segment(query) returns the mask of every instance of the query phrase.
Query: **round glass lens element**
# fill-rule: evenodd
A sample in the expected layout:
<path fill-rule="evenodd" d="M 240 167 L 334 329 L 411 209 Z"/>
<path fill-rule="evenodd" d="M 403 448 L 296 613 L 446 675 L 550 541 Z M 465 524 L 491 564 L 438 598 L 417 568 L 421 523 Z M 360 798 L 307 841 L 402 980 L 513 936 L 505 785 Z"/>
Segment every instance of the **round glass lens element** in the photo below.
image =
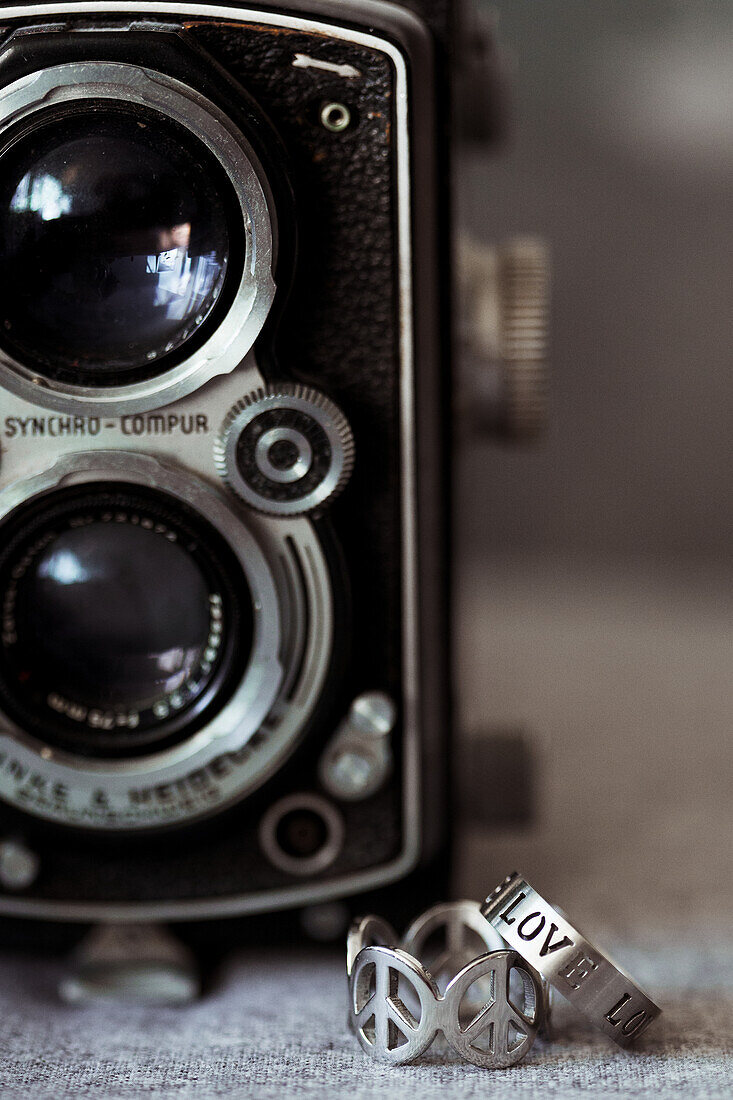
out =
<path fill-rule="evenodd" d="M 16 614 L 27 643 L 37 661 L 64 690 L 64 694 L 88 705 L 142 710 L 185 686 L 202 662 L 212 625 L 209 588 L 199 567 L 177 541 L 156 533 L 154 528 L 96 520 L 82 527 L 62 531 L 38 553 L 19 592 Z"/>
<path fill-rule="evenodd" d="M 119 386 L 159 375 L 194 350 L 210 333 L 226 304 L 224 291 L 232 256 L 240 254 L 241 217 L 232 185 L 218 162 L 193 134 L 151 109 L 88 101 L 83 112 L 45 113 L 23 132 L 10 138 L 0 156 L 0 339 L 11 356 L 54 381 L 94 387 Z"/>
<path fill-rule="evenodd" d="M 134 487 L 98 487 L 57 492 L 13 521 L 6 550 L 0 554 L 0 594 L 3 628 L 0 673 L 0 698 L 13 717 L 47 742 L 77 751 L 106 755 L 158 748 L 174 735 L 187 736 L 227 700 L 248 656 L 252 639 L 252 601 L 239 565 L 219 535 L 191 510 L 167 495 Z"/>

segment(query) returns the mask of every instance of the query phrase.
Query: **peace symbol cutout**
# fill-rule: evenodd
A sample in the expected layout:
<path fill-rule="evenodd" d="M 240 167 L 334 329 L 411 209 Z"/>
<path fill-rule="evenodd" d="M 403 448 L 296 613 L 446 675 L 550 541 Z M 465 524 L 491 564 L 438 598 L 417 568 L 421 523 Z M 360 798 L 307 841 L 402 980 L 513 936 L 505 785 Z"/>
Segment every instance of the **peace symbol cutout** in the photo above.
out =
<path fill-rule="evenodd" d="M 438 989 L 430 976 L 419 963 L 401 950 L 378 946 L 363 948 L 355 960 L 350 978 L 350 1008 L 351 1022 L 361 1046 L 371 1057 L 393 1064 L 401 1064 L 419 1057 L 432 1042 L 437 1030 Z M 405 982 L 419 1006 L 419 1019 L 412 1013 L 400 995 L 400 979 Z"/>
<path fill-rule="evenodd" d="M 480 953 L 507 949 L 503 939 L 483 916 L 479 904 L 471 901 L 457 901 L 437 905 L 428 910 L 415 920 L 407 930 L 400 946 L 410 954 L 420 958 L 442 991 L 450 980 Z M 433 957 L 428 956 L 425 949 L 429 941 L 442 933 L 444 942 L 443 949 Z M 483 946 L 483 952 L 477 949 L 477 942 Z"/>
<path fill-rule="evenodd" d="M 468 1061 L 483 1068 L 506 1068 L 522 1059 L 534 1042 L 542 1017 L 543 993 L 539 980 L 528 968 L 523 959 L 515 951 L 505 950 L 482 956 L 465 967 L 448 985 L 443 1001 L 441 1025 L 449 1044 Z M 489 978 L 490 998 L 466 1024 L 461 1023 L 461 1009 L 469 988 L 480 978 Z M 512 971 L 517 972 L 523 989 L 519 997 L 509 988 Z"/>

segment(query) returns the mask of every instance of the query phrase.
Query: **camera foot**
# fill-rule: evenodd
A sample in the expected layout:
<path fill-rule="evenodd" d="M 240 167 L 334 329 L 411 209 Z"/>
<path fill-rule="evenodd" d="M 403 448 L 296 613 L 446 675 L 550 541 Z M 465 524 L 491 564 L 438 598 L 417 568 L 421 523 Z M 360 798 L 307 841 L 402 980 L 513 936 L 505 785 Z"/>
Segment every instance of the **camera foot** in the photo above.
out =
<path fill-rule="evenodd" d="M 198 998 L 201 991 L 201 978 L 195 958 L 185 945 L 163 926 L 154 924 L 110 924 L 94 925 L 70 957 L 67 971 L 59 983 L 59 995 L 67 1004 L 85 1004 L 102 1001 L 176 1006 L 188 1003 Z"/>

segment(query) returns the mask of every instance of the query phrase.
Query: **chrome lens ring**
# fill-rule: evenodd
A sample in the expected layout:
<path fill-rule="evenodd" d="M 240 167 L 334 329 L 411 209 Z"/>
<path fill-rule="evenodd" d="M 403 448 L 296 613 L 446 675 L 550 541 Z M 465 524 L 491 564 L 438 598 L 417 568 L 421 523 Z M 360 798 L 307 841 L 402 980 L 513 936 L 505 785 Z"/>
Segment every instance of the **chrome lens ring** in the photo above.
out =
<path fill-rule="evenodd" d="M 197 511 L 226 540 L 234 552 L 252 594 L 254 622 L 251 656 L 243 677 L 231 698 L 206 727 L 174 746 L 152 755 L 116 760 L 79 757 L 40 744 L 0 714 L 0 742 L 18 758 L 19 766 L 43 770 L 45 783 L 84 790 L 91 799 L 94 790 L 103 789 L 113 814 L 116 796 L 124 803 L 131 785 L 153 783 L 159 787 L 172 786 L 217 761 L 242 751 L 268 716 L 280 692 L 284 677 L 280 656 L 283 627 L 277 588 L 268 561 L 250 530 L 216 493 L 171 467 L 147 456 L 103 452 L 69 456 L 58 461 L 49 471 L 0 493 L 0 523 L 19 505 L 40 494 L 51 493 L 55 489 L 106 481 L 123 481 L 164 491 Z M 142 824 L 139 814 L 126 823 L 121 809 L 116 818 L 111 815 L 106 827 L 118 829 Z M 51 806 L 43 815 L 64 821 L 68 816 L 62 808 Z M 5 789 L 0 775 L 0 795 L 14 802 L 13 791 Z M 105 823 L 95 819 L 95 828 Z"/>
<path fill-rule="evenodd" d="M 32 122 L 33 116 L 52 107 L 75 106 L 89 99 L 146 107 L 185 128 L 218 160 L 232 185 L 241 214 L 245 241 L 245 264 L 229 310 L 207 340 L 190 355 L 158 376 L 118 387 L 75 386 L 41 377 L 31 364 L 21 363 L 0 348 L 0 386 L 29 401 L 59 411 L 81 415 L 124 415 L 168 404 L 193 392 L 217 375 L 229 373 L 239 365 L 261 331 L 274 300 L 272 202 L 263 169 L 248 142 L 224 112 L 192 88 L 170 76 L 138 66 L 112 62 L 76 62 L 51 67 L 22 78 L 0 91 L 0 142 L 11 127 Z"/>

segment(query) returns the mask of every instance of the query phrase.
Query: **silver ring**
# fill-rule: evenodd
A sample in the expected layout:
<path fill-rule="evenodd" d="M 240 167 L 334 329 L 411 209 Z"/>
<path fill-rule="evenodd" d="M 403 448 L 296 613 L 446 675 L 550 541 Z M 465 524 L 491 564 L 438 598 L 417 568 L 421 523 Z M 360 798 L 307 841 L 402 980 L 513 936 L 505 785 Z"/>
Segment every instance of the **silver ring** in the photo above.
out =
<path fill-rule="evenodd" d="M 477 949 L 489 952 L 506 949 L 506 945 L 499 934 L 483 918 L 479 903 L 463 900 L 433 906 L 414 920 L 408 928 L 399 945 L 403 950 L 421 959 L 441 989 L 478 955 Z M 442 934 L 441 947 L 426 955 L 426 948 Z"/>
<path fill-rule="evenodd" d="M 37 371 L 0 350 L 0 383 L 19 397 L 51 409 L 88 416 L 95 413 L 114 416 L 144 411 L 170 403 L 193 392 L 217 375 L 229 373 L 238 366 L 257 338 L 269 313 L 275 295 L 271 201 L 264 172 L 252 148 L 224 112 L 192 88 L 170 76 L 140 66 L 114 62 L 73 62 L 50 67 L 23 77 L 0 91 L 0 138 L 9 127 L 55 104 L 74 104 L 92 98 L 147 106 L 189 130 L 221 163 L 236 194 L 245 233 L 245 263 L 235 297 L 225 317 L 206 342 L 182 362 L 154 378 L 117 387 L 88 387 L 63 384 L 38 375 Z"/>
<path fill-rule="evenodd" d="M 614 963 L 574 929 L 568 921 L 515 872 L 506 878 L 486 900 L 481 910 L 484 916 L 505 941 L 522 954 L 535 969 L 597 1027 L 623 1047 L 629 1046 L 660 1013 L 659 1007 Z"/>
<path fill-rule="evenodd" d="M 347 969 L 349 981 L 349 1023 L 365 1053 L 377 1060 L 393 1064 L 411 1062 L 425 1052 L 441 1031 L 450 1047 L 477 1067 L 495 1069 L 506 1068 L 520 1061 L 530 1049 L 542 1023 L 544 1000 L 540 978 L 516 951 L 504 949 L 481 954 L 461 967 L 441 993 L 433 973 L 399 945 L 394 930 L 378 917 L 370 916 L 354 922 L 347 938 Z M 452 930 L 465 918 L 467 928 L 474 933 L 478 908 L 474 903 L 461 902 L 435 906 L 410 926 L 408 937 L 419 940 L 442 925 Z M 486 942 L 494 943 L 494 937 L 480 929 L 478 933 Z M 520 992 L 509 981 L 515 973 L 519 979 Z M 450 966 L 459 959 L 452 951 Z"/>
<path fill-rule="evenodd" d="M 476 956 L 476 940 L 480 941 L 488 952 L 506 949 L 507 944 L 483 916 L 480 903 L 463 900 L 436 905 L 419 916 L 409 927 L 402 939 L 399 947 L 421 959 L 434 977 L 440 989 Z M 545 979 L 541 978 L 543 997 L 542 1020 L 539 1033 L 540 1037 L 546 1039 L 552 1035 L 551 1027 L 553 1007 L 550 986 Z M 444 932 L 443 950 L 426 956 L 426 948 L 439 932 Z"/>

